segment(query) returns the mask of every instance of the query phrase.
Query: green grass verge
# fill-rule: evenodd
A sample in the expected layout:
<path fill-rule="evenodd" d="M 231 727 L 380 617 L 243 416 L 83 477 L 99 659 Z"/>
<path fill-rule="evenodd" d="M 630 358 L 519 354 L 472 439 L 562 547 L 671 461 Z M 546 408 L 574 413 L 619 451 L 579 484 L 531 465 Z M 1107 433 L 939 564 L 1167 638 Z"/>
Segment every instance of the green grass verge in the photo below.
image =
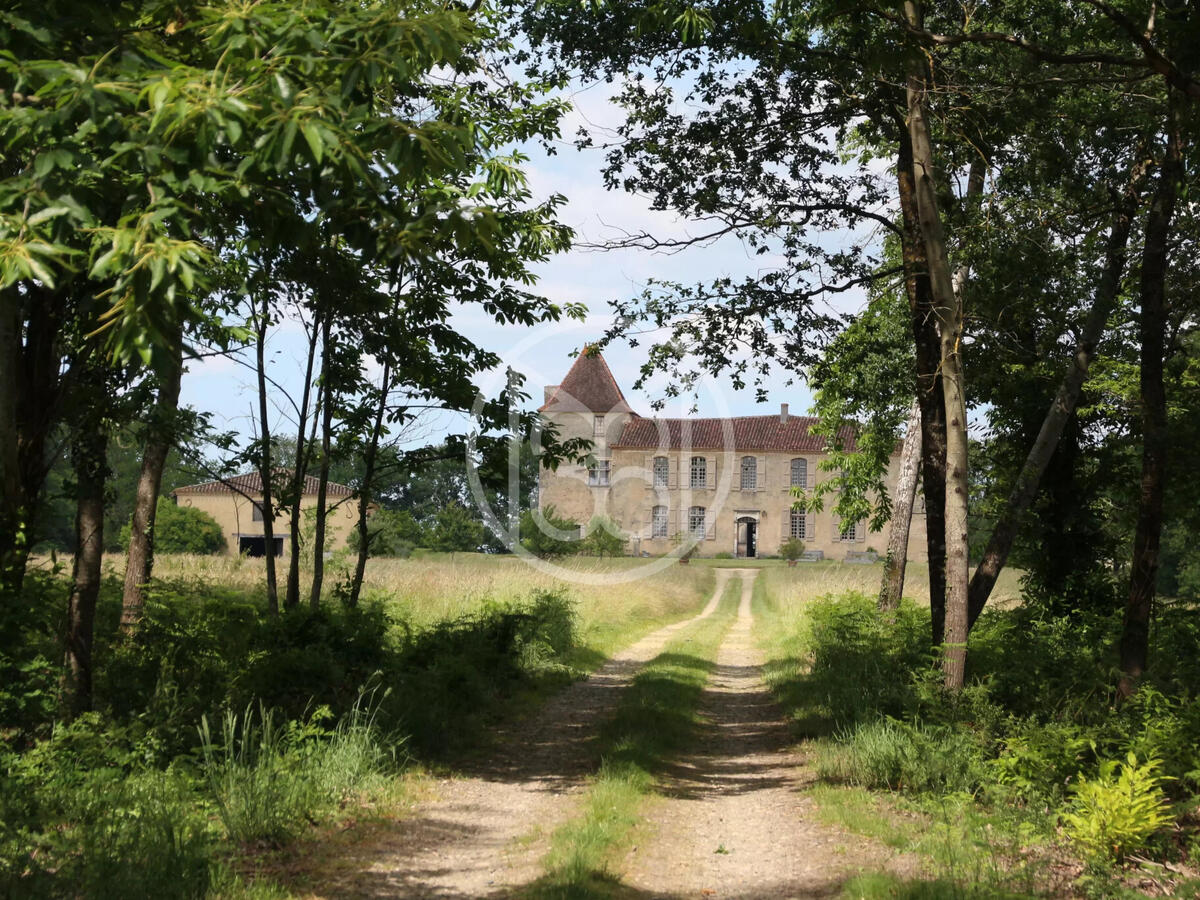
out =
<path fill-rule="evenodd" d="M 923 857 L 932 876 L 928 879 L 901 879 L 885 873 L 867 873 L 845 884 L 843 898 L 931 898 L 1034 897 L 1046 895 L 1047 887 L 1043 849 L 1044 836 L 1027 823 L 981 807 L 968 795 L 957 795 L 915 800 L 894 795 L 883 796 L 863 788 L 815 784 L 810 790 L 820 821 L 873 839 L 898 851 Z"/>
<path fill-rule="evenodd" d="M 734 576 L 726 588 L 714 615 L 686 629 L 638 673 L 625 691 L 614 716 L 600 732 L 602 762 L 584 800 L 582 814 L 553 833 L 545 874 L 523 894 L 531 898 L 588 898 L 613 896 L 619 884 L 607 867 L 617 850 L 627 841 L 642 802 L 655 788 L 655 774 L 672 755 L 686 747 L 698 724 L 698 706 L 705 685 L 714 666 L 717 650 L 735 617 L 743 580 Z"/>

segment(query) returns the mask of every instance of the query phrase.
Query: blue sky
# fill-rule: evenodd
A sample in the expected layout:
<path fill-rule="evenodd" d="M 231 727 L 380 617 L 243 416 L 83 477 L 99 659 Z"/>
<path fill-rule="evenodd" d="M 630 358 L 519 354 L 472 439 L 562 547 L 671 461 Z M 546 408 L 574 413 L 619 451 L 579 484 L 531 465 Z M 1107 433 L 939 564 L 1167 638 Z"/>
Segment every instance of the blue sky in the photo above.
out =
<path fill-rule="evenodd" d="M 454 325 L 527 376 L 533 405 L 541 404 L 542 385 L 558 383 L 572 363 L 571 354 L 602 334 L 611 320 L 609 301 L 638 295 L 652 277 L 691 283 L 725 275 L 744 277 L 772 264 L 771 256 L 751 256 L 737 239 L 728 239 L 675 254 L 637 250 L 595 251 L 578 247 L 538 267 L 539 291 L 555 301 L 585 303 L 589 310 L 588 320 L 531 328 L 495 325 L 481 310 L 464 307 L 455 312 Z M 539 199 L 558 192 L 569 198 L 560 218 L 575 229 L 579 243 L 598 242 L 629 232 L 649 231 L 660 237 L 702 233 L 702 226 L 651 209 L 645 198 L 605 189 L 601 175 L 602 150 L 576 151 L 571 140 L 581 125 L 603 132 L 618 125 L 622 111 L 609 101 L 617 86 L 603 83 L 575 86 L 568 95 L 575 109 L 564 119 L 558 153 L 550 157 L 538 148 L 528 148 L 530 184 Z M 214 358 L 190 364 L 182 386 L 181 402 L 211 414 L 215 428 L 251 433 L 255 397 L 252 371 L 237 360 Z M 786 385 L 788 374 L 782 372 L 768 384 L 769 402 L 756 404 L 753 390 L 736 391 L 727 383 L 712 380 L 700 390 L 700 415 L 745 415 L 776 412 L 780 402 L 788 402 L 793 413 L 804 413 L 811 404 L 811 393 L 801 384 Z M 623 342 L 612 345 L 604 355 L 631 404 L 641 413 L 651 414 L 650 401 L 662 391 L 664 381 L 659 379 L 640 392 L 631 388 L 646 354 L 645 344 L 633 349 Z M 271 339 L 271 375 L 297 397 L 303 378 L 301 335 L 298 326 L 284 327 Z M 435 439 L 462 424 L 452 416 L 430 417 L 413 437 L 416 444 Z M 861 295 L 838 297 L 838 311 L 855 309 L 865 301 Z M 286 402 L 276 402 L 276 428 L 284 427 L 289 418 Z M 689 404 L 677 400 L 663 415 L 686 415 Z"/>

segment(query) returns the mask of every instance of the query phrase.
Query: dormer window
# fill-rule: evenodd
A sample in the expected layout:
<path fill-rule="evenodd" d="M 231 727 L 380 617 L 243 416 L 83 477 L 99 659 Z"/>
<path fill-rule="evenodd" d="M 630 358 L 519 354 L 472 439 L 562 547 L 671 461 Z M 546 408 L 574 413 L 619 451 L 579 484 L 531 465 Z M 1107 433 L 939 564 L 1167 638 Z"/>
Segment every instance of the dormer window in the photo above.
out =
<path fill-rule="evenodd" d="M 603 436 L 605 427 L 605 417 L 602 415 L 596 415 L 594 418 L 594 425 L 593 434 L 598 437 Z"/>

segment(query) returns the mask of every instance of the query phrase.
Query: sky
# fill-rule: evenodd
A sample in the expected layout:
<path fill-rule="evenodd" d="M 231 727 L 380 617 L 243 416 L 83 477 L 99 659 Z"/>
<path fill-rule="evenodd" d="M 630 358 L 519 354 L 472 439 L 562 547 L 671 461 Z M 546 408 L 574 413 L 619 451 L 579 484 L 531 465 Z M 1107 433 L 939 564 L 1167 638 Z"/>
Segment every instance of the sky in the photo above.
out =
<path fill-rule="evenodd" d="M 736 237 L 673 254 L 635 249 L 600 251 L 578 246 L 536 267 L 539 292 L 556 302 L 582 302 L 589 310 L 587 319 L 532 327 L 496 325 L 481 309 L 461 306 L 454 311 L 452 325 L 482 346 L 498 353 L 507 365 L 525 374 L 532 406 L 540 405 L 543 386 L 559 383 L 571 365 L 573 353 L 601 336 L 612 320 L 609 302 L 639 295 L 652 277 L 691 283 L 728 275 L 736 278 L 755 273 L 771 263 L 771 256 L 752 256 Z M 549 156 L 539 147 L 523 148 L 531 158 L 526 168 L 535 197 L 541 200 L 557 192 L 568 198 L 559 219 L 575 229 L 577 244 L 597 243 L 630 232 L 650 232 L 661 238 L 700 234 L 704 227 L 668 212 L 654 211 L 646 198 L 606 189 L 601 174 L 603 150 L 576 151 L 572 140 L 581 125 L 591 129 L 601 139 L 621 122 L 622 111 L 610 100 L 618 86 L 603 82 L 573 85 L 567 94 L 574 108 L 563 120 L 557 153 Z M 181 402 L 209 415 L 214 428 L 252 434 L 256 396 L 249 354 L 239 359 L 216 357 L 190 362 L 182 385 Z M 802 383 L 786 384 L 790 373 L 781 372 L 767 383 L 769 401 L 757 404 L 754 390 L 735 391 L 727 381 L 709 379 L 696 398 L 699 416 L 751 415 L 778 412 L 780 402 L 787 402 L 793 414 L 807 412 L 813 397 Z M 651 401 L 663 393 L 665 378 L 653 379 L 644 391 L 632 387 L 645 357 L 646 342 L 635 348 L 616 341 L 603 354 L 632 407 L 644 415 L 652 414 Z M 299 325 L 284 326 L 270 341 L 270 375 L 292 395 L 299 396 L 303 378 L 303 341 Z M 422 443 L 462 428 L 462 418 L 443 413 L 429 418 L 416 433 Z M 287 402 L 275 397 L 275 429 L 284 428 L 292 418 Z M 693 400 L 677 398 L 658 415 L 687 415 Z M 840 310 L 854 309 L 865 301 L 861 294 L 838 297 Z M 499 372 L 479 383 L 484 390 L 499 385 Z"/>

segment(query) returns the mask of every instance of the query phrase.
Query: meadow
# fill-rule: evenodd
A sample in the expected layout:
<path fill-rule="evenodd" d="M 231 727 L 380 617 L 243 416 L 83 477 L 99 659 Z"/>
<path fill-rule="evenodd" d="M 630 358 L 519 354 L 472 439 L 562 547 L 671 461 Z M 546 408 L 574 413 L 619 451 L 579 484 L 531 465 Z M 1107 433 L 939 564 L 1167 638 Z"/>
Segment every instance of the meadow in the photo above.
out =
<path fill-rule="evenodd" d="M 604 657 L 650 630 L 691 613 L 710 595 L 715 580 L 710 567 L 701 565 L 660 567 L 646 575 L 645 559 L 576 557 L 558 560 L 542 570 L 515 556 L 472 553 L 441 553 L 419 549 L 411 558 L 371 558 L 364 578 L 364 602 L 381 604 L 388 616 L 418 629 L 476 613 L 485 608 L 522 602 L 535 592 L 565 591 L 576 613 L 578 644 Z M 156 576 L 165 581 L 200 581 L 257 596 L 263 593 L 264 564 L 261 559 L 225 556 L 166 555 L 156 558 Z M 348 561 L 335 553 L 326 574 L 331 583 L 348 574 Z M 114 577 L 123 575 L 124 555 L 106 558 L 105 567 Z"/>

